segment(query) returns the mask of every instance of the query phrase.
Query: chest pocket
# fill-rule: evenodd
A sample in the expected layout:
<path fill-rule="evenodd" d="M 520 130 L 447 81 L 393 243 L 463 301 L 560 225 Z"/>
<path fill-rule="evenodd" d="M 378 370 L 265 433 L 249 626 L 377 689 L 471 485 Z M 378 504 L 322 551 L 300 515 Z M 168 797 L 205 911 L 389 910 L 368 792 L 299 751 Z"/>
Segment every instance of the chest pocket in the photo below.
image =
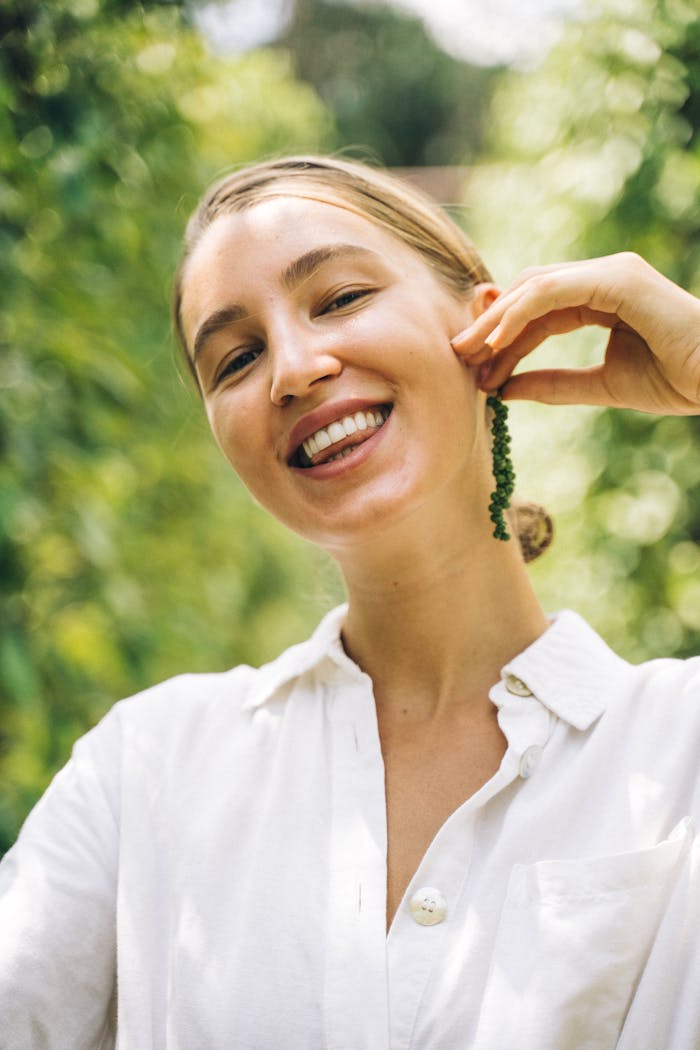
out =
<path fill-rule="evenodd" d="M 523 1050 L 610 1050 L 615 1047 L 637 984 L 692 838 L 692 822 L 687 818 L 676 827 L 669 838 L 651 849 L 578 861 L 542 861 L 529 866 L 517 865 L 512 873 L 502 914 L 473 1050 L 501 1050 L 510 1046 Z"/>

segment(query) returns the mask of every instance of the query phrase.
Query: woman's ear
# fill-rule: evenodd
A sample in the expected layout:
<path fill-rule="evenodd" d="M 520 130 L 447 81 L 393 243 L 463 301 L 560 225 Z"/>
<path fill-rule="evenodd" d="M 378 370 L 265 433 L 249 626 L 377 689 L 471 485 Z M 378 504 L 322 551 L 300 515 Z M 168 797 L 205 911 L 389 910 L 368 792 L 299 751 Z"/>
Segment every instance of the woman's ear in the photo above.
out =
<path fill-rule="evenodd" d="M 461 330 L 452 337 L 451 341 L 455 350 L 459 353 L 459 346 L 455 346 L 455 342 L 465 338 L 471 327 L 477 320 L 495 301 L 502 294 L 502 290 L 495 284 L 490 282 L 483 282 L 473 286 L 469 291 L 469 298 L 464 298 L 460 304 L 460 317 L 457 323 L 461 323 Z"/>
<path fill-rule="evenodd" d="M 499 296 L 502 290 L 496 285 L 490 282 L 483 282 L 474 287 L 472 296 L 469 301 L 468 306 L 472 307 L 472 320 L 476 320 Z"/>

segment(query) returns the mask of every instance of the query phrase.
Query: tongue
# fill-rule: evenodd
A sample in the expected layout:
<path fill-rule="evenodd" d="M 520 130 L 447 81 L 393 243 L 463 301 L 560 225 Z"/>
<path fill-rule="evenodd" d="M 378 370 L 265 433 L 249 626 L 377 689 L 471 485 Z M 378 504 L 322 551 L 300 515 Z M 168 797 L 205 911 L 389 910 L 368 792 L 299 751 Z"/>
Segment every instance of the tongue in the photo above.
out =
<path fill-rule="evenodd" d="M 334 456 L 348 448 L 359 445 L 363 443 L 375 434 L 379 427 L 373 427 L 364 431 L 360 431 L 348 436 L 317 453 L 311 459 L 311 465 L 314 466 L 327 462 Z"/>

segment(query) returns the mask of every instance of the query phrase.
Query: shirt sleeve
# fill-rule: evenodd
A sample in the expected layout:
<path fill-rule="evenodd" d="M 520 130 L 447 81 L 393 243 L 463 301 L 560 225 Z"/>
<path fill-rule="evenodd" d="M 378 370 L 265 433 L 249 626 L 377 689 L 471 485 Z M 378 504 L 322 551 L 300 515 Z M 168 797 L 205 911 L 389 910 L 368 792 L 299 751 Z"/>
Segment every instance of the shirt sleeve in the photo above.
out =
<path fill-rule="evenodd" d="M 119 836 L 119 737 L 115 718 L 109 717 L 75 744 L 70 762 L 60 771 L 27 819 L 17 842 L 0 864 L 0 1050 L 64 1050 L 72 1046 L 84 1050 L 103 1050 L 114 1045 L 111 1017 L 115 986 L 117 860 Z"/>

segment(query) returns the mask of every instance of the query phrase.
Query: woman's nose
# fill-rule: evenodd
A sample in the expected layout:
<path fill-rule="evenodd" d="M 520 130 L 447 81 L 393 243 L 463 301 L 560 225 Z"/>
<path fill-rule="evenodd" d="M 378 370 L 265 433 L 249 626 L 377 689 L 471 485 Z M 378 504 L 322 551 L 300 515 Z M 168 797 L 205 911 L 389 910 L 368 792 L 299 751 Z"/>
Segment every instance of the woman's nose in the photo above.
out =
<path fill-rule="evenodd" d="M 273 403 L 277 405 L 288 403 L 291 398 L 305 396 L 314 385 L 322 381 L 339 375 L 342 371 L 342 363 L 339 357 L 320 339 L 308 334 L 296 333 L 288 333 L 269 347 L 272 370 L 270 396 Z"/>

